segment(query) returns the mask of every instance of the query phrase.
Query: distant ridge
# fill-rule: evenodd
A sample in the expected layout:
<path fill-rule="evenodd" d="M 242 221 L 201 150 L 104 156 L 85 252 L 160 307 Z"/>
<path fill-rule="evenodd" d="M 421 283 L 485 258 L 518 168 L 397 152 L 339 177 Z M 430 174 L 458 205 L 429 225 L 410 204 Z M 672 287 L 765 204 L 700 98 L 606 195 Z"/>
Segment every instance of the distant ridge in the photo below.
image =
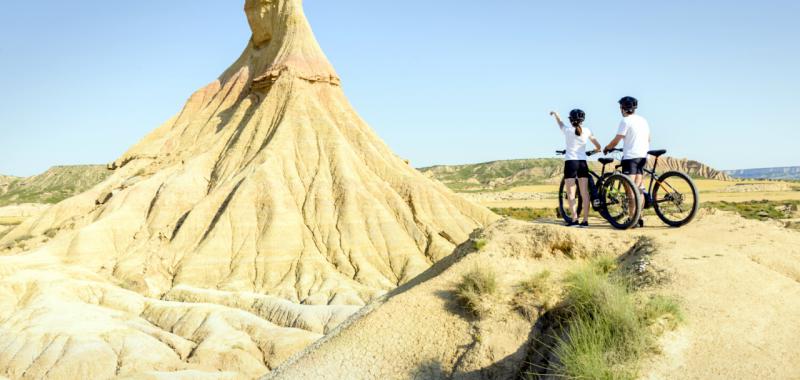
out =
<path fill-rule="evenodd" d="M 72 165 L 70 166 L 54 166 L 41 174 L 29 177 L 17 177 L 0 175 L 0 206 L 24 203 L 55 203 L 83 192 L 106 179 L 112 172 L 103 165 Z"/>
<path fill-rule="evenodd" d="M 457 165 L 439 165 L 419 169 L 426 175 L 442 182 L 452 189 L 459 191 L 470 191 L 492 189 L 499 189 L 517 186 L 559 183 L 563 174 L 563 160 L 555 158 L 542 158 L 540 159 L 526 159 L 504 160 L 473 164 Z M 659 161 L 658 171 L 663 172 L 673 170 L 682 171 L 696 178 L 723 180 L 731 180 L 730 176 L 724 172 L 715 169 L 698 161 L 668 157 L 662 157 Z M 599 172 L 601 168 L 598 162 L 590 162 L 591 167 Z"/>
<path fill-rule="evenodd" d="M 732 170 L 726 171 L 727 174 L 735 178 L 750 179 L 772 179 L 795 180 L 800 180 L 800 166 L 794 166 L 792 167 L 758 168 L 754 169 L 748 169 Z"/>

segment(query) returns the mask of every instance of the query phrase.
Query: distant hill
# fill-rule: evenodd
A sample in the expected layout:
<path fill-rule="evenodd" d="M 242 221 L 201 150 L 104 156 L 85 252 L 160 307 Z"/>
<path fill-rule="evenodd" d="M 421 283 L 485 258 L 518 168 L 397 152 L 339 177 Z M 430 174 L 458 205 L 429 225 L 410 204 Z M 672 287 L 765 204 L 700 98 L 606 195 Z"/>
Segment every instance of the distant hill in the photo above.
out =
<path fill-rule="evenodd" d="M 419 170 L 428 176 L 439 180 L 452 189 L 459 191 L 472 191 L 492 189 L 497 190 L 517 186 L 558 183 L 563 175 L 563 160 L 555 158 L 525 159 L 495 161 L 475 164 L 457 165 L 442 165 L 423 168 Z M 701 178 L 723 180 L 731 180 L 730 176 L 698 161 L 668 157 L 662 157 L 659 161 L 659 171 L 677 170 L 685 172 L 695 178 Z M 598 172 L 602 169 L 598 162 L 590 162 L 591 167 Z"/>
<path fill-rule="evenodd" d="M 795 180 L 800 180 L 800 166 L 793 167 L 764 168 L 752 169 L 732 170 L 725 172 L 729 175 L 736 178 L 747 179 L 772 179 Z"/>
<path fill-rule="evenodd" d="M 62 200 L 85 191 L 107 178 L 112 172 L 103 165 L 76 165 L 74 166 L 56 166 L 39 175 L 23 178 L 0 175 L 0 206 L 25 203 L 56 203 Z"/>

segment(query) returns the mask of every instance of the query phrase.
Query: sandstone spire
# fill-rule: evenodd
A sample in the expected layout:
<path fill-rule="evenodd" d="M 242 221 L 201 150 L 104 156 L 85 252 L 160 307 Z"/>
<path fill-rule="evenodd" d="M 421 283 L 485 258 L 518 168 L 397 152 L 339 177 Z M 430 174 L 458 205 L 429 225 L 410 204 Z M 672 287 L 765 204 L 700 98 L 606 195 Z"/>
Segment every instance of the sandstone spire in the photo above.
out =
<path fill-rule="evenodd" d="M 92 190 L 62 202 L 0 239 L 0 244 L 22 240 L 29 252 L 1 251 L 13 255 L 14 275 L 0 271 L 0 287 L 31 290 L 24 300 L 0 311 L 0 321 L 25 315 L 100 318 L 90 331 L 69 330 L 70 320 L 44 326 L 38 336 L 28 327 L 40 320 L 21 316 L 13 325 L 0 326 L 4 339 L 35 344 L 40 354 L 52 336 L 97 340 L 88 348 L 68 339 L 62 357 L 74 349 L 73 364 L 86 360 L 104 370 L 105 359 L 92 358 L 90 353 L 107 345 L 116 353 L 119 344 L 108 340 L 107 331 L 128 331 L 133 320 L 139 328 L 122 338 L 144 332 L 164 344 L 140 345 L 142 350 L 165 353 L 172 361 L 151 358 L 161 366 L 129 356 L 130 370 L 176 368 L 194 368 L 195 364 L 257 375 L 328 330 L 369 300 L 411 279 L 448 254 L 474 229 L 495 219 L 491 212 L 459 197 L 407 165 L 389 149 L 351 107 L 341 88 L 340 80 L 317 43 L 303 13 L 301 0 L 246 0 L 245 10 L 254 35 L 239 59 L 217 79 L 191 96 L 179 114 L 144 138 L 111 165 L 115 174 Z M 227 345 L 232 330 L 256 343 L 262 355 L 238 352 Z M 49 289 L 57 286 L 75 314 L 62 311 L 66 306 L 52 304 Z M 0 375 L 19 370 L 0 353 Z M 106 372 L 93 368 L 80 376 L 99 377 Z M 0 265 L 10 265 L 11 258 L 0 258 Z M 107 313 L 120 316 L 106 322 Z M 108 365 L 120 365 L 110 357 Z M 42 270 L 53 275 L 32 274 Z"/>

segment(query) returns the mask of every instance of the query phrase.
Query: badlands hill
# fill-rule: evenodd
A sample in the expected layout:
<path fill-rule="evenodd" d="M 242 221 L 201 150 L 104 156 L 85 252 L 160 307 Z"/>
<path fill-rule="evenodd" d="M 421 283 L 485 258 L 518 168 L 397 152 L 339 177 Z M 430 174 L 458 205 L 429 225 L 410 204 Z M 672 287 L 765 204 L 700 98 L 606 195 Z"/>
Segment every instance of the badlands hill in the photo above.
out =
<path fill-rule="evenodd" d="M 501 189 L 519 186 L 549 183 L 558 183 L 563 175 L 563 159 L 526 159 L 494 161 L 485 163 L 461 165 L 445 165 L 435 166 L 419 169 L 431 178 L 435 178 L 456 191 L 469 190 L 484 190 Z M 731 180 L 730 176 L 697 161 L 670 157 L 662 157 L 659 161 L 658 170 L 662 172 L 672 170 L 682 171 L 696 178 L 702 178 L 722 180 Z M 592 167 L 599 173 L 601 166 L 598 162 L 591 162 Z"/>
<path fill-rule="evenodd" d="M 13 204 L 30 203 L 56 203 L 75 195 L 82 193 L 106 179 L 112 173 L 105 166 L 95 165 L 75 165 L 71 166 L 55 166 L 41 174 L 24 178 L 5 176 L 0 176 L 0 207 Z"/>
<path fill-rule="evenodd" d="M 12 378 L 92 379 L 119 378 L 252 378 L 266 374 L 289 356 L 327 333 L 362 306 L 418 276 L 448 254 L 474 230 L 492 222 L 498 217 L 414 170 L 388 148 L 351 107 L 342 89 L 341 81 L 316 42 L 299 0 L 246 0 L 245 10 L 253 35 L 240 57 L 218 78 L 192 95 L 179 113 L 109 165 L 114 174 L 86 192 L 60 202 L 8 232 L 0 242 L 0 375 Z"/>

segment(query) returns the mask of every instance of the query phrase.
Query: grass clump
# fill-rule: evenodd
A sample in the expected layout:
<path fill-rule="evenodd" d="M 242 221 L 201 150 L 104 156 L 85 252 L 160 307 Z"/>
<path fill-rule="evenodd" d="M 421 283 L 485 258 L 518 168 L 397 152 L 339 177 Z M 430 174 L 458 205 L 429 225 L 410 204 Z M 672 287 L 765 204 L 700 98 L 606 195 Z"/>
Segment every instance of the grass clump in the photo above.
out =
<path fill-rule="evenodd" d="M 546 311 L 552 308 L 557 290 L 552 278 L 551 272 L 547 271 L 543 271 L 517 284 L 515 294 L 512 300 L 512 306 L 524 317 L 530 321 L 534 321 L 542 314 Z"/>
<path fill-rule="evenodd" d="M 544 218 L 557 217 L 556 213 L 553 209 L 545 208 L 491 208 L 491 211 L 499 215 L 508 217 L 519 220 L 528 221 L 533 221 Z"/>
<path fill-rule="evenodd" d="M 491 298 L 498 293 L 498 282 L 497 275 L 493 269 L 485 267 L 476 267 L 463 275 L 461 281 L 458 285 L 456 291 L 456 297 L 460 305 L 476 317 L 481 318 L 488 316 L 491 310 Z"/>
<path fill-rule="evenodd" d="M 618 268 L 618 264 L 615 258 L 608 256 L 603 256 L 596 258 L 590 262 L 590 266 L 597 272 L 604 275 L 609 275 Z"/>
<path fill-rule="evenodd" d="M 671 329 L 675 328 L 684 321 L 684 315 L 679 301 L 675 298 L 662 295 L 654 295 L 642 308 L 641 316 L 646 323 L 652 325 L 660 321 L 664 321 L 667 327 Z"/>
<path fill-rule="evenodd" d="M 639 359 L 654 348 L 657 331 L 650 327 L 662 320 L 668 321 L 667 327 L 674 329 L 683 319 L 679 303 L 673 299 L 661 296 L 655 296 L 642 306 L 625 279 L 616 273 L 616 263 L 613 259 L 601 258 L 566 276 L 563 318 L 561 322 L 561 333 L 556 335 L 553 351 L 558 360 L 552 369 L 555 374 L 568 378 L 585 379 L 633 379 L 637 377 Z"/>
<path fill-rule="evenodd" d="M 476 251 L 480 251 L 484 249 L 488 242 L 486 239 L 478 239 L 473 242 L 474 248 Z"/>

